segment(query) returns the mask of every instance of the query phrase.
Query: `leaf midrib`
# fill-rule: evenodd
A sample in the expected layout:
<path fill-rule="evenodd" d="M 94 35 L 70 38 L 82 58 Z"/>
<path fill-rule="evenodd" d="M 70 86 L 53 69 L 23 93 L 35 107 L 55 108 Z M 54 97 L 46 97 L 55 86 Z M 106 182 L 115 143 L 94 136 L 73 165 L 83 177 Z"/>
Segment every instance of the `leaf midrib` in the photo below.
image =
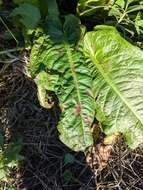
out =
<path fill-rule="evenodd" d="M 73 70 L 74 67 L 75 69 L 74 64 L 74 60 L 73 62 L 72 57 L 71 50 L 68 44 L 65 44 L 65 48 L 67 52 L 68 59 L 70 64 L 70 70 L 71 70 L 75 85 L 77 93 L 78 101 L 81 105 L 81 98 L 79 90 L 79 86 L 78 81 L 76 75 L 76 74 Z M 81 107 L 80 116 L 82 124 L 82 130 L 83 136 L 84 138 L 82 139 L 85 139 L 85 135 L 83 125 L 84 127 L 84 124 L 82 116 L 82 109 Z"/>
<path fill-rule="evenodd" d="M 89 50 L 90 48 L 90 53 L 91 59 L 96 66 L 102 76 L 108 84 L 117 95 L 121 100 L 126 105 L 129 110 L 131 110 L 131 111 L 137 120 L 139 120 L 143 126 L 143 122 L 138 114 L 135 113 L 137 112 L 135 112 L 133 107 L 132 107 L 128 101 L 121 93 L 117 87 L 113 82 L 109 76 L 105 73 L 103 69 L 98 62 L 98 60 L 96 59 L 94 54 L 92 50 L 91 49 L 90 47 Z"/>

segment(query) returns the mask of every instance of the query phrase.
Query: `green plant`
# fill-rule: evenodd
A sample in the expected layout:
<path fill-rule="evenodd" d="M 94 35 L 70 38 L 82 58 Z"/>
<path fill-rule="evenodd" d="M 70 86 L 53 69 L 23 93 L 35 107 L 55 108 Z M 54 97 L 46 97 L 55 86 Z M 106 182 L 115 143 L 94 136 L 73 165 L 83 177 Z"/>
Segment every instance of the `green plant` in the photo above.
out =
<path fill-rule="evenodd" d="M 72 180 L 73 176 L 72 172 L 69 170 L 65 170 L 63 174 L 64 179 L 66 183 L 68 183 Z"/>
<path fill-rule="evenodd" d="M 33 5 L 28 4 L 24 3 L 22 4 L 17 8 L 15 8 L 11 14 L 11 16 L 15 18 L 17 17 L 20 22 L 21 23 L 22 23 L 25 28 L 26 26 L 26 29 L 32 29 L 36 27 L 41 17 L 39 9 Z"/>
<path fill-rule="evenodd" d="M 35 30 L 35 29 L 39 23 L 39 22 L 41 18 L 41 14 L 39 8 L 31 4 L 25 3 L 21 4 L 20 3 L 19 7 L 15 8 L 11 13 L 11 18 L 12 16 L 13 21 L 17 27 L 20 27 L 22 29 L 23 35 L 24 36 L 26 45 L 29 45 L 30 43 L 29 36 L 32 36 Z"/>
<path fill-rule="evenodd" d="M 143 133 L 143 103 L 142 99 L 143 85 L 142 71 L 143 67 L 143 52 L 138 48 L 132 45 L 120 36 L 120 35 L 114 27 L 110 26 L 100 26 L 95 26 L 95 31 L 87 33 L 84 40 L 84 50 L 87 57 L 91 60 L 90 66 L 92 71 L 93 81 L 94 95 L 96 102 L 96 117 L 102 124 L 103 129 L 106 134 L 111 134 L 117 132 L 121 132 L 123 133 L 128 144 L 133 148 L 137 147 L 142 141 Z"/>
<path fill-rule="evenodd" d="M 24 3 L 32 4 L 33 5 L 38 7 L 40 3 L 39 4 L 39 0 L 13 0 L 13 3 L 16 4 L 20 5 Z"/>
<path fill-rule="evenodd" d="M 10 144 L 5 149 L 4 145 L 5 146 L 3 137 L 0 138 L 1 139 L 0 152 L 0 181 L 8 181 L 6 180 L 10 177 L 10 173 L 13 168 L 17 168 L 17 167 L 19 163 L 19 161 L 23 160 L 24 158 L 24 157 L 20 155 L 20 153 L 22 146 L 22 142 L 21 138 L 18 138 Z"/>
<path fill-rule="evenodd" d="M 62 112 L 61 119 L 58 125 L 58 129 L 60 133 L 61 140 L 67 144 L 72 148 L 76 150 L 82 150 L 89 146 L 93 143 L 92 136 L 90 127 L 92 124 L 94 117 L 94 101 L 92 93 L 92 80 L 90 76 L 90 72 L 86 64 L 85 58 L 83 52 L 82 41 L 84 30 L 80 26 L 79 20 L 75 16 L 71 15 L 67 15 L 63 25 L 59 18 L 59 14 L 55 1 L 50 0 L 48 6 L 49 4 L 49 13 L 46 28 L 44 29 L 48 32 L 45 34 L 41 33 L 40 36 L 35 42 L 31 52 L 30 61 L 30 71 L 32 76 L 35 77 L 35 81 L 38 85 L 39 96 L 42 106 L 46 106 L 45 102 L 46 92 L 48 90 L 54 91 L 57 95 L 59 99 Z"/>
<path fill-rule="evenodd" d="M 133 35 L 134 35 L 137 23 L 136 24 L 136 19 L 140 20 L 139 23 L 141 23 L 141 17 L 140 17 L 136 15 L 142 14 L 139 11 L 143 10 L 143 4 L 142 6 L 143 1 L 138 1 L 128 0 L 126 1 L 122 0 L 118 0 L 116 1 L 115 1 L 113 5 L 112 5 L 108 15 L 110 16 L 114 16 L 116 18 L 117 24 L 117 25 L 121 25 L 125 30 Z M 137 31 L 138 34 L 140 34 L 140 26 Z"/>
<path fill-rule="evenodd" d="M 93 0 L 89 1 L 79 0 L 77 10 L 78 8 L 78 14 L 83 17 L 89 17 L 93 16 L 92 20 L 93 18 L 94 20 L 94 16 L 99 16 L 99 11 L 103 14 L 101 14 L 104 19 L 104 24 L 113 25 L 120 29 L 121 30 L 125 33 L 130 34 L 132 37 L 138 35 L 138 38 L 142 31 L 142 26 L 143 28 L 142 21 L 142 14 L 143 13 L 139 12 L 143 10 L 143 1 L 135 0 L 113 0 L 103 1 Z M 97 11 L 98 9 L 98 13 Z"/>
<path fill-rule="evenodd" d="M 138 34 L 139 35 L 143 34 L 143 14 L 141 12 L 137 12 L 139 13 L 137 14 L 135 20 L 135 24 L 136 30 Z"/>
<path fill-rule="evenodd" d="M 35 30 L 41 23 L 43 18 L 43 20 L 44 20 L 47 14 L 47 6 L 44 5 L 46 5 L 48 1 L 46 0 L 40 0 L 42 1 L 35 0 L 29 1 L 31 0 L 19 0 L 21 1 L 14 0 L 14 3 L 17 4 L 18 7 L 14 8 L 11 13 L 9 17 L 13 19 L 12 20 L 18 31 L 16 32 L 23 35 L 24 40 L 27 47 L 31 45 L 32 41 L 33 40 L 31 40 L 34 35 Z M 21 32 L 22 29 L 22 33 Z"/>
<path fill-rule="evenodd" d="M 78 2 L 77 11 L 80 16 L 90 16 L 96 13 L 98 10 L 103 9 L 108 9 L 112 3 L 114 1 L 110 0 L 79 0 Z"/>
<path fill-rule="evenodd" d="M 96 118 L 102 125 L 102 130 L 107 134 L 119 132 L 123 133 L 128 144 L 133 148 L 137 147 L 142 142 L 143 132 L 142 108 L 143 104 L 142 99 L 142 87 L 143 82 L 142 78 L 143 60 L 142 51 L 138 48 L 133 46 L 128 42 L 122 38 L 115 28 L 110 26 L 97 26 L 93 32 L 85 32 L 85 28 L 80 26 L 80 22 L 75 16 L 71 15 L 65 16 L 65 20 L 60 20 L 58 9 L 55 1 L 48 1 L 48 18 L 46 27 L 42 30 L 37 30 L 35 38 L 34 45 L 31 52 L 30 59 L 30 72 L 32 76 L 37 84 L 40 101 L 42 106 L 47 107 L 46 101 L 49 90 L 54 91 L 58 97 L 60 102 L 60 106 L 62 110 L 62 114 L 58 125 L 58 129 L 60 133 L 60 139 L 71 148 L 75 150 L 84 150 L 85 148 L 93 143 L 91 128 L 96 113 Z"/>

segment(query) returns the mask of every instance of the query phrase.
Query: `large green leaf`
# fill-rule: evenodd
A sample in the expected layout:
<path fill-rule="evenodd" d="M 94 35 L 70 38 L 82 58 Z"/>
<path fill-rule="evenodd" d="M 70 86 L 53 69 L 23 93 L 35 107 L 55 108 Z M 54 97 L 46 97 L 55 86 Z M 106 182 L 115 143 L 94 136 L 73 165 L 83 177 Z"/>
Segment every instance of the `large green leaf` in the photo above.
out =
<path fill-rule="evenodd" d="M 91 61 L 90 65 L 92 69 L 93 73 L 94 89 L 96 104 L 97 115 L 97 119 L 102 122 L 103 129 L 107 134 L 111 134 L 117 132 L 121 132 L 123 133 L 128 144 L 133 148 L 137 147 L 141 143 L 143 142 L 143 51 L 129 43 L 123 38 L 120 35 L 114 27 L 108 26 L 97 26 L 94 31 L 86 34 L 84 44 L 84 48 L 87 56 Z"/>
<path fill-rule="evenodd" d="M 19 18 L 17 19 L 28 29 L 32 29 L 36 27 L 41 17 L 40 10 L 35 6 L 31 4 L 25 3 L 21 4 L 20 3 L 19 7 L 16 8 L 12 11 L 11 16 L 15 18 Z"/>
<path fill-rule="evenodd" d="M 84 58 L 81 51 L 80 52 L 80 47 L 75 50 L 67 45 L 65 47 L 65 58 L 64 62 L 61 62 L 61 64 L 58 70 L 63 70 L 63 72 L 65 80 L 64 84 L 62 88 L 61 96 L 59 96 L 62 104 L 61 106 L 63 111 L 62 118 L 59 124 L 59 130 L 61 134 L 61 139 L 68 145 L 75 150 L 83 150 L 88 146 L 89 146 L 93 143 L 90 128 L 92 124 L 94 117 L 94 104 L 92 92 L 92 82 L 88 68 L 86 67 Z"/>
<path fill-rule="evenodd" d="M 94 117 L 94 100 L 92 92 L 92 79 L 90 75 L 90 71 L 86 64 L 85 57 L 84 58 L 82 43 L 78 40 L 81 38 L 80 33 L 80 27 L 78 19 L 74 15 L 69 15 L 65 17 L 65 22 L 62 26 L 56 18 L 49 20 L 47 27 L 48 35 L 42 34 L 35 42 L 31 52 L 31 61 L 30 70 L 32 75 L 35 79 L 40 93 L 41 105 L 46 107 L 45 99 L 46 95 L 46 90 L 53 90 L 57 95 L 59 99 L 62 112 L 59 124 L 58 125 L 58 129 L 60 133 L 60 139 L 67 145 L 71 148 L 75 150 L 84 150 L 88 146 L 90 146 L 93 142 L 91 131 L 90 127 L 91 127 Z"/>

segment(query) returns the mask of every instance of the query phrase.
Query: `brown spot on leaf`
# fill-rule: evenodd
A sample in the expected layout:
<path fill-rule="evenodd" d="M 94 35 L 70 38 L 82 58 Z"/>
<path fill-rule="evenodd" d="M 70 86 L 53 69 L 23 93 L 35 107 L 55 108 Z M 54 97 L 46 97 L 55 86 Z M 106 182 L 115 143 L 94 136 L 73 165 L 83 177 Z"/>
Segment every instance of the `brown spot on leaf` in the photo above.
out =
<path fill-rule="evenodd" d="M 76 106 L 75 110 L 75 114 L 78 116 L 80 115 L 81 109 L 81 104 L 79 102 Z"/>

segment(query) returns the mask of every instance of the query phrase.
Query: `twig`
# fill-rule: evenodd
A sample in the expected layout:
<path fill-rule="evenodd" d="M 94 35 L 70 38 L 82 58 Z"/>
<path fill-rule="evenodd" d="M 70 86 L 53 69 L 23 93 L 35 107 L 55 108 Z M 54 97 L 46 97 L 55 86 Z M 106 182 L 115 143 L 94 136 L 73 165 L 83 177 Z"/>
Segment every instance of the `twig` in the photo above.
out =
<path fill-rule="evenodd" d="M 19 48 L 15 48 L 4 50 L 5 51 L 0 51 L 0 55 L 5 54 L 12 52 L 20 51 L 24 49 L 24 47 L 17 47 Z"/>
<path fill-rule="evenodd" d="M 12 32 L 4 21 L 0 15 L 0 20 L 4 26 L 11 35 L 18 45 L 18 41 L 15 36 Z"/>

